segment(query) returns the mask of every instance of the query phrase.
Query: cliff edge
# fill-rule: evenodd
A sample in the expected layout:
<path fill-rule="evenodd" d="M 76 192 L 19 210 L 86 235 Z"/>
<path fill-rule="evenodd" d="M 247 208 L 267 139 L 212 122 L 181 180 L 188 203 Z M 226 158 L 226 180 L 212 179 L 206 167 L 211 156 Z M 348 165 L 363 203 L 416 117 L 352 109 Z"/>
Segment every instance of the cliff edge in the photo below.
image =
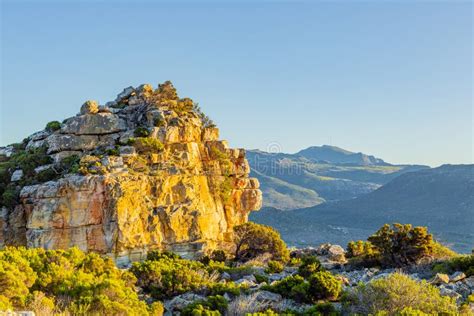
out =
<path fill-rule="evenodd" d="M 180 99 L 171 83 L 167 81 L 156 89 L 147 84 L 135 88 L 129 87 L 119 94 L 116 100 L 101 106 L 94 101 L 88 101 L 83 104 L 78 115 L 60 122 L 50 122 L 45 129 L 30 136 L 22 143 L 0 148 L 1 197 L 0 226 L 0 246 L 15 245 L 61 249 L 76 246 L 85 251 L 94 251 L 112 256 L 119 264 L 142 259 L 148 250 L 159 248 L 173 251 L 190 258 L 212 249 L 226 247 L 232 236 L 232 228 L 247 221 L 248 213 L 261 207 L 262 197 L 258 181 L 248 177 L 250 169 L 243 149 L 230 149 L 225 141 L 219 139 L 219 130 L 190 98 Z"/>

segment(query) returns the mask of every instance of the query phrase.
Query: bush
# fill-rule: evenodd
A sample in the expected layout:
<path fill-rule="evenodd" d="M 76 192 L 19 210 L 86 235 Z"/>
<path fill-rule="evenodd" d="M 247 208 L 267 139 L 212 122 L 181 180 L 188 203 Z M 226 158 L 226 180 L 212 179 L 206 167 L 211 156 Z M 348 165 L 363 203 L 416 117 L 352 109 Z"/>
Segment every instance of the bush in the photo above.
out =
<path fill-rule="evenodd" d="M 361 284 L 343 296 L 343 305 L 346 312 L 366 315 L 384 311 L 389 315 L 395 315 L 408 308 L 415 309 L 428 314 L 454 314 L 458 311 L 454 298 L 441 296 L 438 288 L 429 284 L 425 281 L 418 282 L 405 275 L 399 273 L 395 273 L 385 278 L 374 280 L 367 284 Z"/>
<path fill-rule="evenodd" d="M 342 282 L 330 273 L 331 272 L 324 271 L 320 271 L 311 275 L 308 280 L 309 282 L 309 294 L 313 302 L 315 302 L 320 299 L 325 299 L 334 300 L 338 298 L 341 292 L 342 288 Z"/>
<path fill-rule="evenodd" d="M 312 274 L 320 271 L 323 269 L 320 262 L 316 256 L 312 256 L 308 255 L 301 258 L 301 264 L 298 269 L 298 274 L 305 278 L 307 278 L 312 275 Z"/>
<path fill-rule="evenodd" d="M 335 309 L 334 305 L 328 302 L 326 303 L 320 303 L 313 306 L 307 310 L 302 314 L 305 316 L 336 316 L 341 314 Z"/>
<path fill-rule="evenodd" d="M 277 293 L 281 295 L 286 298 L 292 299 L 298 302 L 309 303 L 312 301 L 308 294 L 309 288 L 309 283 L 302 277 L 298 275 L 292 275 L 294 276 L 289 276 L 277 282 L 273 285 L 267 286 L 263 286 L 262 289 Z"/>
<path fill-rule="evenodd" d="M 186 260 L 172 255 L 164 254 L 158 252 L 154 252 L 143 262 L 135 262 L 130 270 L 138 278 L 138 285 L 142 287 L 145 292 L 151 294 L 151 296 L 157 299 L 166 299 L 190 291 L 199 290 L 210 283 L 210 276 L 204 265 L 197 261 Z"/>
<path fill-rule="evenodd" d="M 142 153 L 150 152 L 154 153 L 162 151 L 164 148 L 163 144 L 157 139 L 156 138 L 146 137 L 140 137 L 136 138 L 133 138 L 129 139 L 129 143 L 134 146 L 137 151 L 137 152 Z"/>
<path fill-rule="evenodd" d="M 150 134 L 149 130 L 145 127 L 137 127 L 134 131 L 134 136 L 137 137 L 148 137 Z"/>
<path fill-rule="evenodd" d="M 348 243 L 348 257 L 353 258 L 352 262 L 358 262 L 370 266 L 379 264 L 391 267 L 400 267 L 417 263 L 422 259 L 442 258 L 449 257 L 455 254 L 454 252 L 434 241 L 432 234 L 429 234 L 426 227 L 414 227 L 409 224 L 400 224 L 396 223 L 391 226 L 386 224 L 374 234 L 368 238 L 367 242 L 360 241 Z"/>
<path fill-rule="evenodd" d="M 226 253 L 222 250 L 213 250 L 211 254 L 210 259 L 217 262 L 225 262 L 227 259 Z"/>
<path fill-rule="evenodd" d="M 52 121 L 46 124 L 45 130 L 49 132 L 53 132 L 59 130 L 61 127 L 61 123 L 57 121 Z"/>
<path fill-rule="evenodd" d="M 276 230 L 268 226 L 249 222 L 235 227 L 234 228 L 235 258 L 238 261 L 247 261 L 255 258 L 265 253 L 271 254 L 273 260 L 285 262 L 289 261 L 289 252 L 285 244 Z"/>
<path fill-rule="evenodd" d="M 192 303 L 186 306 L 181 313 L 182 316 L 213 316 L 224 315 L 224 314 L 228 306 L 227 300 L 223 296 L 217 295 L 215 296 L 209 296 L 204 300 L 200 300 Z"/>
<path fill-rule="evenodd" d="M 279 273 L 283 271 L 284 270 L 284 266 L 281 262 L 273 260 L 272 260 L 268 262 L 268 266 L 266 270 L 264 271 L 267 273 Z"/>
<path fill-rule="evenodd" d="M 136 279 L 129 272 L 118 269 L 110 258 L 103 258 L 94 253 L 86 254 L 76 248 L 72 248 L 66 251 L 58 250 L 31 249 L 8 247 L 0 251 L 0 310 L 6 306 L 10 306 L 16 309 L 33 309 L 39 314 L 51 314 L 46 312 L 54 309 L 57 313 L 86 314 L 96 313 L 107 315 L 146 315 L 148 311 L 145 303 L 140 301 L 134 287 Z"/>
<path fill-rule="evenodd" d="M 445 273 L 449 274 L 458 271 L 462 271 L 468 276 L 474 275 L 474 255 L 461 255 L 436 264 L 432 269 L 436 272 Z"/>

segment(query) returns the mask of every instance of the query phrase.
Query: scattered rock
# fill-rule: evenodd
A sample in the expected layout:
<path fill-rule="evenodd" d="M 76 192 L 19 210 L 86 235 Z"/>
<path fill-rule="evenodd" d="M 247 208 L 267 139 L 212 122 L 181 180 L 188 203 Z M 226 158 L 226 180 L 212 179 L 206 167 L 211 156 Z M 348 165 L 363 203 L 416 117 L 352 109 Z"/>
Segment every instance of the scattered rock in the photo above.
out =
<path fill-rule="evenodd" d="M 10 180 L 11 182 L 15 182 L 20 181 L 23 177 L 23 170 L 19 169 L 13 172 Z"/>
<path fill-rule="evenodd" d="M 429 282 L 436 285 L 442 284 L 446 284 L 449 283 L 449 277 L 447 274 L 437 273 Z"/>
<path fill-rule="evenodd" d="M 80 114 L 84 115 L 85 114 L 95 114 L 99 112 L 99 107 L 97 101 L 89 100 L 82 105 L 80 110 Z"/>
<path fill-rule="evenodd" d="M 449 276 L 450 283 L 451 282 L 457 282 L 462 280 L 466 278 L 466 275 L 462 272 L 458 271 Z"/>
<path fill-rule="evenodd" d="M 279 294 L 267 291 L 259 291 L 255 292 L 255 297 L 257 301 L 274 302 L 278 302 L 282 300 L 282 296 Z"/>
<path fill-rule="evenodd" d="M 135 90 L 134 89 L 131 85 L 130 87 L 125 88 L 122 92 L 118 94 L 116 99 L 115 102 L 119 102 L 123 99 L 129 98 Z"/>

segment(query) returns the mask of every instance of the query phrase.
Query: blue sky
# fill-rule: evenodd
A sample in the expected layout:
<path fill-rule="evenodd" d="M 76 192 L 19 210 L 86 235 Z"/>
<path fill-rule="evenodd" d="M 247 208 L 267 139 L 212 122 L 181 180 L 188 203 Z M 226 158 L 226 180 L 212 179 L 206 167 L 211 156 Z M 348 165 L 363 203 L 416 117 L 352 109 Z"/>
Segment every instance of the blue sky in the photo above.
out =
<path fill-rule="evenodd" d="M 102 103 L 113 99 L 125 86 L 172 80 L 181 95 L 193 98 L 220 127 L 222 136 L 234 147 L 267 149 L 276 145 L 284 152 L 294 152 L 312 145 L 330 144 L 375 155 L 393 163 L 420 163 L 435 166 L 445 163 L 473 163 L 472 64 L 472 2 L 351 2 L 347 1 L 327 2 L 177 2 L 173 3 L 88 1 L 63 3 L 57 2 L 1 1 L 1 145 L 15 142 L 44 127 L 47 122 L 75 115 L 85 100 L 94 99 Z"/>

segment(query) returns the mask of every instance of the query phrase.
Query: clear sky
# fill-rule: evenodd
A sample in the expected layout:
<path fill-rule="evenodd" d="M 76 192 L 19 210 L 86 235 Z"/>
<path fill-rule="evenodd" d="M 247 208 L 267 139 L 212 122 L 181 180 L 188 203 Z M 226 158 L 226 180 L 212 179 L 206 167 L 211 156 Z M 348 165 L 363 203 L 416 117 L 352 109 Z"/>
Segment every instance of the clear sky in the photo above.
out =
<path fill-rule="evenodd" d="M 362 2 L 284 2 L 178 2 L 174 3 L 85 1 L 81 2 L 1 1 L 1 145 L 15 142 L 44 127 L 47 122 L 75 115 L 85 100 L 94 99 L 102 103 L 111 100 L 126 86 L 172 80 L 181 95 L 193 98 L 220 127 L 222 136 L 234 147 L 268 149 L 277 147 L 286 152 L 294 152 L 312 145 L 330 144 L 375 155 L 393 163 L 420 163 L 435 166 L 445 163 L 473 163 L 472 2 L 388 2 L 384 1 Z"/>

